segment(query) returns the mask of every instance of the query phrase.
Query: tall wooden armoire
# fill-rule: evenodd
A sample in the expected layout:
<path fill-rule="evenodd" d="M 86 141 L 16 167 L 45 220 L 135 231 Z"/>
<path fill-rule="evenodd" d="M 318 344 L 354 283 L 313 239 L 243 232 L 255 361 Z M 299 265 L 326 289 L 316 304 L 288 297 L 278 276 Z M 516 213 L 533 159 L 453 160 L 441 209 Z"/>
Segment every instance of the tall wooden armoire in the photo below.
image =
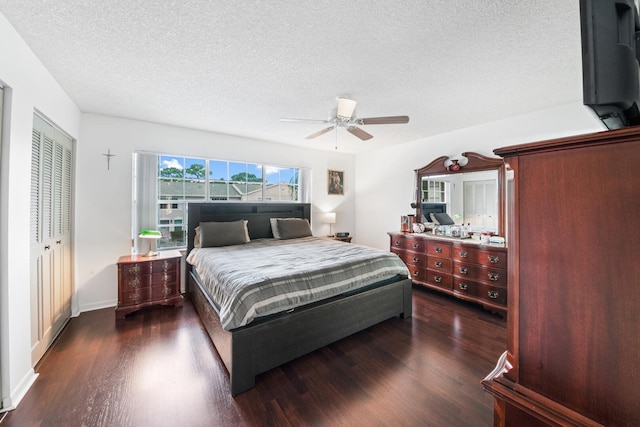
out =
<path fill-rule="evenodd" d="M 483 380 L 483 387 L 495 397 L 495 426 L 583 425 L 640 426 L 640 127 L 625 129 L 502 148 L 493 151 L 505 159 L 508 168 L 507 200 L 509 246 L 508 311 L 508 348 L 495 370 Z"/>

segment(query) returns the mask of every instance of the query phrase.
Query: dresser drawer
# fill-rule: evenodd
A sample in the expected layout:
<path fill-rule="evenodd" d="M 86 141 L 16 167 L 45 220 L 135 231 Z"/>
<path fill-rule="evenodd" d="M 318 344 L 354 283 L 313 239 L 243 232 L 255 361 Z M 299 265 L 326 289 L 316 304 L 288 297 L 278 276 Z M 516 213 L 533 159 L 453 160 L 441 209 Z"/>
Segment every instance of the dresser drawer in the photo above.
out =
<path fill-rule="evenodd" d="M 414 266 L 407 266 L 409 271 L 409 277 L 412 281 L 417 282 L 422 282 L 422 283 L 426 282 L 426 269 Z"/>
<path fill-rule="evenodd" d="M 427 256 L 427 268 L 431 270 L 440 272 L 444 274 L 451 274 L 452 270 L 452 262 L 450 258 L 442 258 L 431 256 Z"/>
<path fill-rule="evenodd" d="M 451 243 L 447 242 L 432 241 L 428 241 L 426 245 L 426 251 L 428 256 L 433 256 L 443 258 L 451 258 Z"/>
<path fill-rule="evenodd" d="M 467 246 L 453 245 L 452 252 L 452 259 L 456 261 L 460 261 L 488 266 L 498 268 L 507 269 L 507 253 L 503 251 L 482 249 L 480 248 L 475 248 Z"/>
<path fill-rule="evenodd" d="M 426 282 L 431 285 L 436 286 L 448 290 L 452 290 L 452 276 L 448 274 L 444 274 L 436 271 L 428 270 L 426 272 Z"/>
<path fill-rule="evenodd" d="M 410 236 L 393 236 L 391 239 L 391 248 L 397 248 L 417 252 L 424 252 L 426 243 L 424 239 Z"/>
<path fill-rule="evenodd" d="M 507 275 L 506 270 L 485 267 L 473 264 L 454 262 L 452 271 L 453 275 L 475 281 L 490 284 L 494 286 L 505 287 L 507 286 Z"/>
<path fill-rule="evenodd" d="M 491 303 L 506 306 L 507 302 L 507 289 L 505 288 L 488 286 L 483 284 L 457 277 L 453 277 L 453 290 L 456 295 L 460 295 L 466 297 L 478 298 Z"/>
<path fill-rule="evenodd" d="M 411 266 L 426 267 L 426 254 L 422 253 L 418 253 L 401 250 L 397 250 L 394 248 L 391 250 L 398 255 L 407 266 Z"/>

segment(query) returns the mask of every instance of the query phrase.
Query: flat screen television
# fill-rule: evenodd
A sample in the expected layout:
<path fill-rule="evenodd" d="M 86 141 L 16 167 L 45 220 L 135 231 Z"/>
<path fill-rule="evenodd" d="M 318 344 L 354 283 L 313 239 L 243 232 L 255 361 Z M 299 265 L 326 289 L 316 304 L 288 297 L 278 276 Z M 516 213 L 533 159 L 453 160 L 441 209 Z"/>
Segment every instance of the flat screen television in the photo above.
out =
<path fill-rule="evenodd" d="M 423 222 L 433 222 L 430 217 L 430 213 L 446 213 L 446 203 L 421 203 L 421 211 L 423 218 Z"/>
<path fill-rule="evenodd" d="M 583 103 L 592 108 L 608 129 L 615 129 L 630 126 L 640 125 L 640 80 L 639 57 L 640 46 L 638 42 L 640 22 L 634 0 L 580 0 L 583 83 Z"/>

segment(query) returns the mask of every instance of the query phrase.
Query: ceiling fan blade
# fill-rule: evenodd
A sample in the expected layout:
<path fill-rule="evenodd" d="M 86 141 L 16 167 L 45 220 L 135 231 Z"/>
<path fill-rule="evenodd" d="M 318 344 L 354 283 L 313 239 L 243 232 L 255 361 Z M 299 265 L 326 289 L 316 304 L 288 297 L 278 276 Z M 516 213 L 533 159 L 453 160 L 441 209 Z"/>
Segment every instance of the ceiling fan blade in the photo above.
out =
<path fill-rule="evenodd" d="M 308 119 L 288 118 L 280 118 L 279 120 L 282 122 L 301 122 L 320 123 L 328 123 L 328 121 L 327 120 L 317 119 Z"/>
<path fill-rule="evenodd" d="M 404 124 L 409 122 L 409 116 L 389 116 L 387 117 L 380 117 L 362 118 L 357 120 L 357 123 L 362 125 L 381 124 Z"/>
<path fill-rule="evenodd" d="M 351 126 L 347 128 L 347 131 L 362 140 L 365 141 L 370 139 L 374 136 L 370 134 L 359 128 L 354 126 Z"/>
<path fill-rule="evenodd" d="M 335 127 L 336 126 L 333 126 L 326 128 L 312 134 L 306 137 L 306 139 L 312 139 L 322 135 L 334 129 Z"/>
<path fill-rule="evenodd" d="M 357 102 L 353 100 L 346 98 L 338 98 L 337 116 L 342 119 L 350 119 L 353 115 Z"/>

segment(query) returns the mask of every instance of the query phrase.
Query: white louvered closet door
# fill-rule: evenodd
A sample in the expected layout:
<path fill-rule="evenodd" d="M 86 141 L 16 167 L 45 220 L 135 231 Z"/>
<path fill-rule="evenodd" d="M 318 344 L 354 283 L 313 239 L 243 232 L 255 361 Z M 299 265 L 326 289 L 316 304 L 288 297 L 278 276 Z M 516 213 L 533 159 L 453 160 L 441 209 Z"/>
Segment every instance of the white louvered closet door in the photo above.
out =
<path fill-rule="evenodd" d="M 71 251 L 73 142 L 68 136 L 35 114 L 32 137 L 30 238 L 31 246 L 31 320 L 32 365 L 35 365 L 71 316 L 71 299 L 73 288 Z"/>

